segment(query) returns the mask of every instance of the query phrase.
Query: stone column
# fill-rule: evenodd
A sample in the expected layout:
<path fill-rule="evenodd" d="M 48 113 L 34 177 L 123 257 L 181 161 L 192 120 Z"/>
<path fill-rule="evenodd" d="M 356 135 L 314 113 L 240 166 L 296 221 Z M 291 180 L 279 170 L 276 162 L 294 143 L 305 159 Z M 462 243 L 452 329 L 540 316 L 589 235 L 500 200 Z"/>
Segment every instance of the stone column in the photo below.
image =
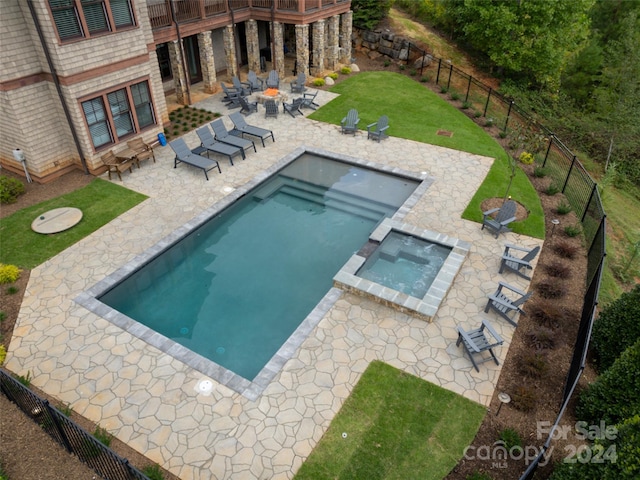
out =
<path fill-rule="evenodd" d="M 229 79 L 234 76 L 238 76 L 238 71 L 236 54 L 235 43 L 235 31 L 233 25 L 226 25 L 223 30 L 223 41 L 225 54 L 226 58 L 227 68 L 227 72 Z"/>
<path fill-rule="evenodd" d="M 321 76 L 324 71 L 325 65 L 325 20 L 323 19 L 313 23 L 313 39 L 312 66 L 311 74 L 318 76 Z"/>
<path fill-rule="evenodd" d="M 339 34 L 340 32 L 339 28 L 340 20 L 340 15 L 336 15 L 329 18 L 328 22 L 327 49 L 327 53 L 326 64 L 328 70 L 336 70 L 339 60 L 340 42 Z"/>
<path fill-rule="evenodd" d="M 217 90 L 217 80 L 214 55 L 213 54 L 211 31 L 206 31 L 197 34 L 200 59 L 203 78 L 204 90 L 207 93 L 215 93 Z"/>
<path fill-rule="evenodd" d="M 182 52 L 179 41 L 175 40 L 168 43 L 169 56 L 172 72 L 177 103 L 184 105 L 188 105 L 187 84 L 187 80 L 183 66 L 182 56 Z"/>
<path fill-rule="evenodd" d="M 277 71 L 281 81 L 285 76 L 284 47 L 284 42 L 283 38 L 284 34 L 284 28 L 281 22 L 272 22 L 273 30 L 274 56 L 272 59 L 272 68 Z"/>
<path fill-rule="evenodd" d="M 260 61 L 258 29 L 257 21 L 251 19 L 245 22 L 246 38 L 246 42 L 248 62 L 248 69 L 256 72 L 260 72 Z"/>
<path fill-rule="evenodd" d="M 353 12 L 350 11 L 341 15 L 340 49 L 340 54 L 339 61 L 344 64 L 351 65 L 352 49 L 352 20 Z"/>
<path fill-rule="evenodd" d="M 297 73 L 305 73 L 308 77 L 309 73 L 309 44 L 308 40 L 309 36 L 309 25 L 295 25 L 296 41 L 296 53 Z"/>

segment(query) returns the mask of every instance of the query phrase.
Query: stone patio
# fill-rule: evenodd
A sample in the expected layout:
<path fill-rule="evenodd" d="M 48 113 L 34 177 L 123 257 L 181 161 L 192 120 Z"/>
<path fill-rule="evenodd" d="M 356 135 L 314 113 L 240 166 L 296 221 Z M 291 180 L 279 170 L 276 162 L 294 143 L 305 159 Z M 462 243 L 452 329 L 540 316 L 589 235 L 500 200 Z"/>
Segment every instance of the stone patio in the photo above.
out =
<path fill-rule="evenodd" d="M 263 109 L 246 118 L 249 123 L 274 130 L 276 140 L 232 165 L 221 158 L 222 175 L 212 171 L 208 182 L 200 171 L 181 164 L 175 170 L 170 147 L 155 148 L 157 163 L 148 163 L 123 176 L 123 186 L 147 195 L 148 199 L 32 271 L 5 366 L 17 374 L 31 373 L 34 384 L 183 479 L 240 478 L 290 479 L 313 449 L 370 362 L 378 359 L 488 406 L 501 368 L 488 361 L 477 373 L 456 343 L 456 325 L 468 328 L 480 325 L 487 296 L 502 279 L 526 291 L 529 283 L 514 275 L 498 275 L 499 261 L 506 242 L 533 248 L 542 241 L 510 233 L 496 239 L 477 224 L 459 218 L 491 166 L 490 158 L 391 137 L 380 143 L 368 141 L 362 131 L 354 137 L 341 135 L 339 127 L 288 115 L 265 119 Z M 469 253 L 431 324 L 334 287 L 329 295 L 335 302 L 258 398 L 250 399 L 218 383 L 78 304 L 74 299 L 211 206 L 250 181 L 298 147 L 307 145 L 430 176 L 435 179 L 420 200 L 406 214 L 403 221 L 416 227 L 448 234 L 470 244 Z M 505 358 L 514 328 L 490 313 L 485 315 L 506 341 L 497 351 L 501 360 Z M 227 128 L 233 127 L 218 96 L 212 96 L 194 106 L 222 113 Z M 315 100 L 322 105 L 335 95 L 321 90 Z M 183 137 L 192 148 L 200 144 L 194 131 Z"/>

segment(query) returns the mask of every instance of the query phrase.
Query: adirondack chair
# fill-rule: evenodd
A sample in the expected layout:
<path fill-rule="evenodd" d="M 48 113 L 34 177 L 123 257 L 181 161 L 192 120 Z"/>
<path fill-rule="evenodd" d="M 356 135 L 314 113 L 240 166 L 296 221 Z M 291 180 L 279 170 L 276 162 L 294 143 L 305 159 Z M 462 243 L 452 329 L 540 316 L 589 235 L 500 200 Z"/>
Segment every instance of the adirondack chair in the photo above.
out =
<path fill-rule="evenodd" d="M 240 96 L 246 96 L 251 94 L 251 87 L 249 83 L 247 82 L 241 82 L 240 80 L 237 76 L 233 76 L 232 78 L 232 82 L 234 89 L 240 93 Z"/>
<path fill-rule="evenodd" d="M 493 351 L 495 347 L 502 345 L 504 341 L 501 337 L 489 323 L 489 322 L 483 319 L 480 327 L 476 329 L 466 331 L 459 326 L 457 327 L 458 335 L 456 346 L 462 344 L 472 363 L 474 368 L 479 372 L 478 363 L 483 363 L 493 359 L 497 366 L 499 362 Z M 483 352 L 489 352 L 490 356 L 482 358 Z M 475 356 L 479 356 L 482 360 L 476 360 Z"/>
<path fill-rule="evenodd" d="M 304 93 L 302 99 L 303 97 L 303 102 L 301 106 L 303 108 L 309 108 L 315 110 L 320 106 L 315 102 L 315 98 L 317 97 L 318 92 L 317 90 L 313 93 Z"/>
<path fill-rule="evenodd" d="M 483 212 L 483 222 L 482 229 L 486 227 L 494 233 L 496 239 L 502 233 L 510 232 L 512 230 L 507 226 L 516 219 L 516 203 L 512 200 L 508 200 L 499 208 L 494 208 L 487 211 Z M 491 215 L 497 212 L 495 218 Z"/>
<path fill-rule="evenodd" d="M 293 118 L 297 115 L 303 115 L 303 112 L 301 111 L 301 107 L 304 100 L 302 97 L 298 97 L 288 104 L 283 102 L 283 108 L 284 112 L 289 113 Z"/>
<path fill-rule="evenodd" d="M 238 99 L 241 106 L 240 114 L 241 113 L 247 115 L 258 111 L 258 103 L 257 101 L 251 102 L 247 100 L 247 98 L 240 96 Z"/>
<path fill-rule="evenodd" d="M 266 84 L 267 88 L 274 88 L 278 89 L 279 87 L 279 76 L 277 71 L 275 70 L 271 70 L 268 75 L 268 77 L 266 81 Z"/>
<path fill-rule="evenodd" d="M 510 285 L 500 281 L 498 288 L 494 293 L 490 295 L 486 306 L 484 310 L 486 314 L 491 309 L 515 327 L 518 325 L 515 320 L 516 314 L 526 315 L 521 307 L 531 296 L 532 292 L 526 293 Z M 503 290 L 511 291 L 508 296 Z M 515 299 L 511 297 L 517 297 Z"/>
<path fill-rule="evenodd" d="M 342 119 L 341 124 L 341 131 L 343 134 L 348 133 L 355 135 L 358 129 L 357 126 L 360 120 L 358 116 L 358 113 L 356 109 L 350 109 L 347 114 L 347 116 Z"/>
<path fill-rule="evenodd" d="M 506 243 L 504 252 L 502 256 L 499 273 L 503 273 L 504 270 L 509 270 L 526 279 L 531 280 L 531 278 L 523 272 L 524 271 L 533 269 L 531 262 L 536 257 L 540 250 L 540 245 L 532 249 L 521 247 Z M 515 255 L 510 251 L 514 250 L 520 252 L 524 252 L 524 256 L 520 257 Z"/>
<path fill-rule="evenodd" d="M 250 85 L 252 93 L 258 91 L 263 91 L 264 89 L 264 80 L 260 79 L 255 72 L 256 71 L 249 71 L 248 75 L 247 80 Z"/>
<path fill-rule="evenodd" d="M 297 75 L 297 79 L 291 82 L 290 81 L 291 92 L 294 93 L 304 93 L 306 89 L 305 82 L 306 84 L 306 75 L 302 72 L 301 72 Z"/>
<path fill-rule="evenodd" d="M 223 90 L 224 94 L 222 101 L 225 103 L 228 108 L 236 108 L 240 107 L 239 98 L 241 93 L 234 88 L 230 88 L 221 81 L 221 86 Z"/>
<path fill-rule="evenodd" d="M 273 100 L 268 100 L 264 102 L 265 110 L 265 118 L 272 117 L 276 118 L 278 117 L 279 109 L 277 103 Z"/>
<path fill-rule="evenodd" d="M 379 143 L 381 139 L 389 137 L 387 136 L 386 131 L 389 127 L 388 122 L 388 118 L 386 115 L 382 115 L 376 123 L 373 123 L 367 126 L 367 138 L 377 140 Z"/>

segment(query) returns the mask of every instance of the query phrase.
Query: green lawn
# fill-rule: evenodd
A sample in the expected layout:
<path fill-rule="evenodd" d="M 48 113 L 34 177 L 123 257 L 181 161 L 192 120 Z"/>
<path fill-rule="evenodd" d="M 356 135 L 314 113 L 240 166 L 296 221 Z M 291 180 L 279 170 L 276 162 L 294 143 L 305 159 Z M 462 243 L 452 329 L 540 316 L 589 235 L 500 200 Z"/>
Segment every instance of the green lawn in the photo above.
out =
<path fill-rule="evenodd" d="M 482 220 L 481 202 L 488 197 L 504 197 L 509 180 L 510 171 L 507 153 L 492 137 L 465 115 L 416 80 L 394 72 L 377 71 L 360 73 L 329 89 L 342 95 L 311 114 L 310 118 L 338 125 L 349 109 L 354 108 L 359 112 L 361 129 L 366 129 L 366 125 L 374 122 L 383 114 L 388 115 L 390 127 L 388 131 L 390 135 L 491 157 L 496 159 L 489 173 L 463 214 L 463 218 L 478 222 Z M 525 221 L 512 223 L 513 231 L 544 239 L 544 221 L 542 208 L 537 194 L 522 170 L 518 169 L 509 193 L 513 199 L 523 204 L 530 213 Z M 439 129 L 454 132 L 452 137 L 437 135 Z"/>
<path fill-rule="evenodd" d="M 456 394 L 378 361 L 374 361 L 369 366 L 323 437 L 296 475 L 294 480 L 347 479 L 361 480 L 394 479 L 400 480 L 417 479 L 423 480 L 442 479 L 455 466 L 463 454 L 464 448 L 472 442 L 486 412 L 485 407 Z"/>
<path fill-rule="evenodd" d="M 89 185 L 68 194 L 56 198 L 18 211 L 12 215 L 0 220 L 0 237 L 2 241 L 0 251 L 0 263 L 10 264 L 29 269 L 34 268 L 95 231 L 148 197 L 102 179 L 96 178 Z M 69 230 L 51 235 L 37 234 L 31 228 L 31 224 L 36 217 L 49 210 L 61 207 L 76 207 L 83 211 L 83 217 L 80 223 Z"/>

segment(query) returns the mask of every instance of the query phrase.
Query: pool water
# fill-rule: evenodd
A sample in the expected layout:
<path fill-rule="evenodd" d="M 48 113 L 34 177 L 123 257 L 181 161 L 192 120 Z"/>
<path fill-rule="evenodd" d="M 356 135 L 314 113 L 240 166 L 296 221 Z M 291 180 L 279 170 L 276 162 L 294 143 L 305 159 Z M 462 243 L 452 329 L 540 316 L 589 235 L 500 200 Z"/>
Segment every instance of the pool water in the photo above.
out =
<path fill-rule="evenodd" d="M 371 256 L 366 261 L 357 273 L 358 276 L 401 292 L 411 296 L 421 298 L 425 296 L 453 248 L 396 232 L 391 232 Z"/>
<path fill-rule="evenodd" d="M 392 216 L 417 187 L 417 181 L 305 153 L 275 175 L 202 225 L 101 296 L 99 300 L 140 323 L 247 379 L 253 379 L 332 286 L 332 278 L 341 267 L 367 240 L 369 235 L 384 218 Z"/>

